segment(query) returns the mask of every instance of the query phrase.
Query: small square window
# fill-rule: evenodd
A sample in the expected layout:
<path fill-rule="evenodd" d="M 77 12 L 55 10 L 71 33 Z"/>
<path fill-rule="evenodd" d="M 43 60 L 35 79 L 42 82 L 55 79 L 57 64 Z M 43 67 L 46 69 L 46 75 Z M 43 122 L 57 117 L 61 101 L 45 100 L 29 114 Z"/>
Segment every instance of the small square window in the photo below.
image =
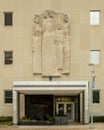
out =
<path fill-rule="evenodd" d="M 11 51 L 6 51 L 4 52 L 5 58 L 5 62 L 4 60 L 6 66 L 7 65 L 13 64 L 13 52 Z"/>
<path fill-rule="evenodd" d="M 8 90 L 6 90 L 5 92 L 4 90 L 5 101 L 4 99 L 5 103 L 12 103 L 12 91 Z"/>
<path fill-rule="evenodd" d="M 91 50 L 90 53 L 90 63 L 95 65 L 99 65 L 100 63 L 100 50 Z"/>
<path fill-rule="evenodd" d="M 91 10 L 90 13 L 90 25 L 99 25 L 100 23 L 100 11 L 98 10 Z"/>
<path fill-rule="evenodd" d="M 98 90 L 93 90 L 93 103 L 100 103 L 100 91 Z"/>
<path fill-rule="evenodd" d="M 4 12 L 4 26 L 12 26 L 13 24 L 13 13 L 11 12 Z"/>

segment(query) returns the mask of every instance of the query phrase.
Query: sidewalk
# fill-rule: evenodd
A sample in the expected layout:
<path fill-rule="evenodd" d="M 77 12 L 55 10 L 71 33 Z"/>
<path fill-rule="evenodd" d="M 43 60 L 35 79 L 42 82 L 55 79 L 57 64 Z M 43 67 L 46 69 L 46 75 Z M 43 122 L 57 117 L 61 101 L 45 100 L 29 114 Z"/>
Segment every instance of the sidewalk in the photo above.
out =
<path fill-rule="evenodd" d="M 0 130 L 30 130 L 28 129 L 37 130 L 104 130 L 104 123 L 94 123 L 94 128 L 92 129 L 90 128 L 90 124 L 88 125 L 72 125 L 58 126 L 0 126 Z"/>

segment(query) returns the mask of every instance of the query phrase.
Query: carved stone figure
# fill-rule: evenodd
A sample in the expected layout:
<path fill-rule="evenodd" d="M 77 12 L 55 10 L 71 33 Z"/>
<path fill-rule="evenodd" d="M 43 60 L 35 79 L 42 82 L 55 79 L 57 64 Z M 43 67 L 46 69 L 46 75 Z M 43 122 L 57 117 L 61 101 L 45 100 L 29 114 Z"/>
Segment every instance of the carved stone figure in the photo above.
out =
<path fill-rule="evenodd" d="M 68 74 L 70 69 L 69 66 L 70 68 L 70 57 L 71 59 L 70 54 L 70 50 L 69 37 L 69 25 L 68 16 L 66 15 L 64 15 L 64 22 L 63 26 L 64 36 L 63 49 L 63 73 Z"/>
<path fill-rule="evenodd" d="M 51 12 L 45 11 L 43 14 L 43 25 L 42 23 L 43 29 L 43 34 L 42 49 L 42 75 L 45 76 L 58 76 L 60 75 L 58 71 L 57 63 L 56 50 L 55 41 L 54 24 L 54 18 L 53 14 L 51 18 Z"/>
<path fill-rule="evenodd" d="M 41 16 L 39 15 L 35 15 L 34 17 L 33 32 L 33 73 L 36 74 L 40 74 L 41 72 L 41 63 L 42 65 L 41 61 L 42 59 L 41 57 L 42 53 L 41 55 L 42 51 L 42 47 L 41 49 L 42 43 L 42 28 L 41 24 L 42 20 L 41 22 Z"/>
<path fill-rule="evenodd" d="M 42 76 L 61 76 L 61 74 L 69 74 L 70 60 L 70 55 L 69 30 L 69 23 L 68 16 L 65 14 L 61 13 L 57 13 L 53 11 L 49 10 L 47 10 L 43 12 L 43 14 L 34 16 L 33 41 L 33 73 L 36 74 L 42 74 Z"/>
<path fill-rule="evenodd" d="M 57 63 L 58 69 L 62 70 L 63 68 L 63 46 L 64 38 L 63 29 L 61 23 L 57 23 L 56 28 L 55 32 L 56 30 L 55 34 L 55 39 L 56 49 L 57 59 Z"/>

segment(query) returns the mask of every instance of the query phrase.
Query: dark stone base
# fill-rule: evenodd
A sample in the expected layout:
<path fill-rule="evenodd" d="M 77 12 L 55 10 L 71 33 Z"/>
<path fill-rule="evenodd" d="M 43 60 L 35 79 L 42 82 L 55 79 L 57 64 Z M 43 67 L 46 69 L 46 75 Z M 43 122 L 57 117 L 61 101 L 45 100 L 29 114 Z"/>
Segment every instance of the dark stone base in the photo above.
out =
<path fill-rule="evenodd" d="M 33 122 L 29 121 L 31 122 L 19 122 L 18 125 L 54 125 L 54 123 L 53 122 L 45 121 L 37 121 Z"/>

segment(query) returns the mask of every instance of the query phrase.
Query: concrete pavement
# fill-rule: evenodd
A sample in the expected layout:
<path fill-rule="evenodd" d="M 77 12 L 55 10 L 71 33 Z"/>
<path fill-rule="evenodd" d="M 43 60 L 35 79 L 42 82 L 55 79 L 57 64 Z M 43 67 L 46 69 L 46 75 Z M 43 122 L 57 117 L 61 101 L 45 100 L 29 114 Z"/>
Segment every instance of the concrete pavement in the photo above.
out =
<path fill-rule="evenodd" d="M 0 126 L 0 130 L 30 130 L 28 129 L 33 130 L 104 130 L 104 123 L 94 123 L 94 128 L 92 129 L 90 128 L 90 124 L 88 125 L 72 125 L 58 126 Z"/>

